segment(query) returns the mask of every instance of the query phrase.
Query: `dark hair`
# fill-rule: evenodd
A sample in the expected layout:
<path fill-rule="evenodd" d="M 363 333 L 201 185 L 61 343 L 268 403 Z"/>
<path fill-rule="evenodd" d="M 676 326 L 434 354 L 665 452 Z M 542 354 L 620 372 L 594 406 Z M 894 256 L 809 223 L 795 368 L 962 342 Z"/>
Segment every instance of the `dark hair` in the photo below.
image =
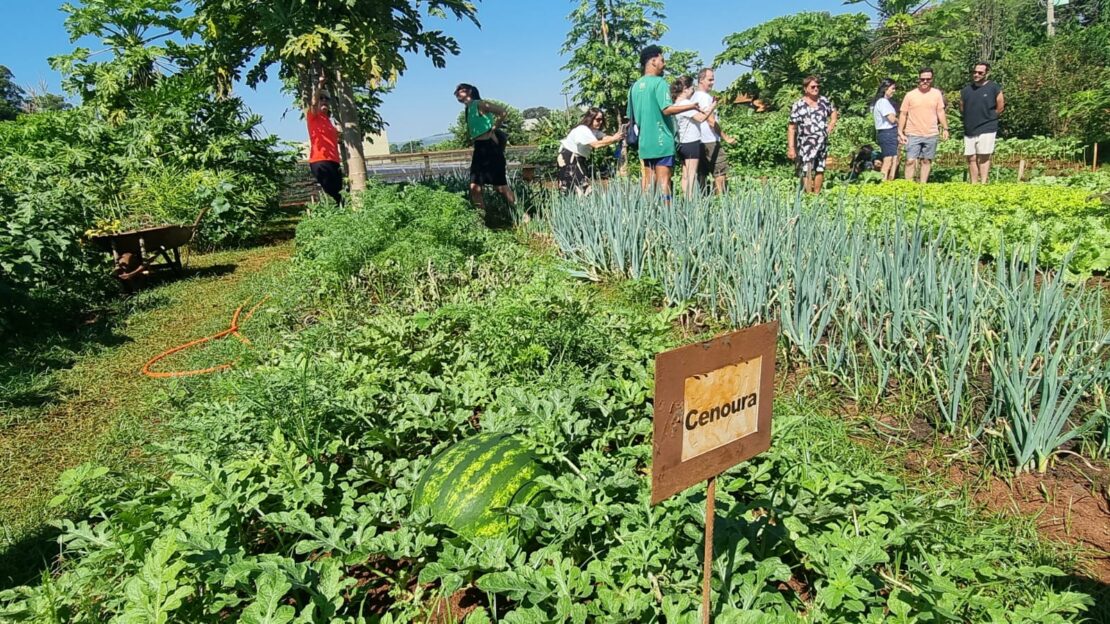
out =
<path fill-rule="evenodd" d="M 990 63 L 989 63 L 985 61 L 980 61 L 975 63 L 974 63 L 972 67 L 972 71 L 976 67 L 981 65 L 985 67 L 987 72 L 989 72 L 991 67 Z"/>
<path fill-rule="evenodd" d="M 649 45 L 642 50 L 640 54 L 640 62 L 641 72 L 643 72 L 646 68 L 647 63 L 652 59 L 663 54 L 662 48 L 656 45 Z"/>
<path fill-rule="evenodd" d="M 934 71 L 931 67 L 927 66 L 924 66 L 919 69 L 918 74 L 920 77 L 920 74 L 925 73 L 927 72 L 931 74 L 935 77 L 935 73 Z"/>
<path fill-rule="evenodd" d="M 697 74 L 697 82 L 701 82 L 705 77 L 708 72 L 714 71 L 713 68 L 706 67 L 699 70 Z"/>
<path fill-rule="evenodd" d="M 871 101 L 871 106 L 874 106 L 879 100 L 884 98 L 886 90 L 891 86 L 896 85 L 896 81 L 892 78 L 888 77 L 881 80 L 875 95 Z"/>
<path fill-rule="evenodd" d="M 670 87 L 670 92 L 672 99 L 676 99 L 680 95 L 682 91 L 693 86 L 693 79 L 689 76 L 677 76 L 672 83 Z"/>
<path fill-rule="evenodd" d="M 603 115 L 603 111 L 599 108 L 595 107 L 590 107 L 583 115 L 579 123 L 581 125 L 590 126 L 597 117 Z"/>
<path fill-rule="evenodd" d="M 819 78 L 815 75 L 809 75 L 802 79 L 802 84 L 803 88 L 808 87 L 809 84 L 813 82 L 819 81 Z"/>
<path fill-rule="evenodd" d="M 462 90 L 466 90 L 469 96 L 474 100 L 482 100 L 477 87 L 466 83 L 461 83 L 457 85 L 453 92 L 455 94 Z"/>

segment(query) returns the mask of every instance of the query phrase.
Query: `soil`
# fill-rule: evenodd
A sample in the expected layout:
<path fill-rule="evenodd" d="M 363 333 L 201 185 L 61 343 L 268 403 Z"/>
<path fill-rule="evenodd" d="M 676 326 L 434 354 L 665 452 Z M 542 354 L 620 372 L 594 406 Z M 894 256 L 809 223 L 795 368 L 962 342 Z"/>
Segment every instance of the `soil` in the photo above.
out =
<path fill-rule="evenodd" d="M 967 487 L 973 501 L 992 513 L 1032 519 L 1040 535 L 1048 540 L 1078 548 L 1081 552 L 1081 570 L 1091 580 L 1110 587 L 1110 465 L 1092 465 L 1070 458 L 1063 459 L 1043 475 L 1026 473 L 1005 479 L 989 473 L 984 465 L 973 462 L 951 462 L 918 452 L 910 452 L 905 458 L 905 470 L 919 474 L 939 476 L 941 480 L 959 487 Z"/>
<path fill-rule="evenodd" d="M 485 593 L 475 587 L 469 587 L 458 590 L 450 596 L 437 599 L 431 605 L 431 609 L 427 620 L 427 624 L 455 624 L 464 621 L 469 614 L 477 609 L 488 605 Z"/>
<path fill-rule="evenodd" d="M 1081 547 L 1087 560 L 1081 567 L 1091 578 L 1105 584 L 1110 584 L 1110 473 L 1106 467 L 1092 469 L 1074 462 L 1066 462 L 1042 475 L 1025 473 L 1007 481 L 994 476 L 973 486 L 973 499 L 993 512 L 1033 518 L 1040 534 L 1053 541 Z M 950 471 L 952 481 L 958 484 L 974 476 L 966 474 L 961 466 L 951 466 Z"/>

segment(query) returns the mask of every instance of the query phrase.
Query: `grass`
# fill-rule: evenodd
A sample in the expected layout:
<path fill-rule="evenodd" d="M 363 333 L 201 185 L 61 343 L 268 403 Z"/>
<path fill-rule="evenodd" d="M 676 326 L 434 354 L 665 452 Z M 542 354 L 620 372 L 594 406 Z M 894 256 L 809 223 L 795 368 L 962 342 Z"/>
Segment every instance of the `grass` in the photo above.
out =
<path fill-rule="evenodd" d="M 269 278 L 281 273 L 294 248 L 291 240 L 279 241 L 289 219 L 277 223 L 262 246 L 194 255 L 184 279 L 167 281 L 138 294 L 121 307 L 129 313 L 113 326 L 105 319 L 70 336 L 44 336 L 38 344 L 25 342 L 21 350 L 46 354 L 35 361 L 32 373 L 7 372 L 4 401 L 13 407 L 0 423 L 0 554 L 0 588 L 41 562 L 48 505 L 59 476 L 66 470 L 89 461 L 119 468 L 143 460 L 142 446 L 156 438 L 170 380 L 148 378 L 139 373 L 144 362 L 164 350 L 226 328 L 234 309 L 249 297 L 256 297 Z M 223 345 L 198 350 L 194 353 L 184 353 L 159 363 L 163 370 L 206 360 L 206 366 L 223 361 Z"/>

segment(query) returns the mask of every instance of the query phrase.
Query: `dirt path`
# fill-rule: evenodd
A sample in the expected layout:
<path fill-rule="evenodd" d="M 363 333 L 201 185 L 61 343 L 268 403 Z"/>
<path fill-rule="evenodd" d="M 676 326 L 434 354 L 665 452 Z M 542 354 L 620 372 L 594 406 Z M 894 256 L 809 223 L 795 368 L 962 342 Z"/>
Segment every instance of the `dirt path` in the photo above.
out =
<path fill-rule="evenodd" d="M 149 438 L 157 419 L 157 396 L 167 382 L 142 376 L 139 370 L 148 359 L 169 348 L 227 328 L 231 312 L 249 295 L 249 277 L 284 269 L 294 247 L 291 240 L 265 246 L 193 256 L 188 277 L 154 287 L 141 295 L 149 308 L 130 315 L 116 332 L 120 343 L 79 359 L 71 368 L 56 372 L 61 397 L 35 418 L 0 431 L 0 552 L 15 550 L 41 526 L 58 477 L 64 471 L 89 460 L 120 466 Z"/>

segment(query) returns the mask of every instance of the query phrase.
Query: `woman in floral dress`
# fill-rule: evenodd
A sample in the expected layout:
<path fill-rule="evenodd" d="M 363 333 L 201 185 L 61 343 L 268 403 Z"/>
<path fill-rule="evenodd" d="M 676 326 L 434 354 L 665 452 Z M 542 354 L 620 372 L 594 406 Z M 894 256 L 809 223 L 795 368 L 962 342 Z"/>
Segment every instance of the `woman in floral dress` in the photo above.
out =
<path fill-rule="evenodd" d="M 819 193 L 823 184 L 824 173 L 828 148 L 828 137 L 834 131 L 838 118 L 838 112 L 829 100 L 820 94 L 820 85 L 817 76 L 807 76 L 803 81 L 804 96 L 792 105 L 789 119 L 787 157 L 796 163 L 796 172 L 802 179 L 805 192 Z"/>

